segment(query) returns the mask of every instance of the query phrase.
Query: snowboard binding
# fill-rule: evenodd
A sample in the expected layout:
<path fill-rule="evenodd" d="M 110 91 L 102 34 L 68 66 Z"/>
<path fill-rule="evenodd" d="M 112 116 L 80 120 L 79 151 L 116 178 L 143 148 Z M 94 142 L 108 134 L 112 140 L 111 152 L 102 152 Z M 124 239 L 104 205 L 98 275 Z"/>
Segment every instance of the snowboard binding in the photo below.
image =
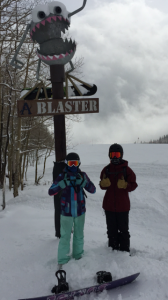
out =
<path fill-rule="evenodd" d="M 55 277 L 56 276 L 58 281 L 58 285 L 56 287 L 56 285 L 52 288 L 51 292 L 56 294 L 69 291 L 69 286 L 67 282 L 66 281 L 66 272 L 63 270 L 59 270 L 55 273 Z"/>
<path fill-rule="evenodd" d="M 102 271 L 100 271 L 96 273 L 97 275 L 97 283 L 101 284 L 105 282 L 109 282 L 112 281 L 112 276 L 110 272 Z"/>

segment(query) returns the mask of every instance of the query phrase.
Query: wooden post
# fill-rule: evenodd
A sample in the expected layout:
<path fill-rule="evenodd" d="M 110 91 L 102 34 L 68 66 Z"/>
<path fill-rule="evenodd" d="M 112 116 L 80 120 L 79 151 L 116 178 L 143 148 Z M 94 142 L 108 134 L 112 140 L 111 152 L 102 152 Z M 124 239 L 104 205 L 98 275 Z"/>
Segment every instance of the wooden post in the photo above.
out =
<path fill-rule="evenodd" d="M 65 166 L 65 163 L 60 161 L 66 160 L 65 159 L 66 155 L 66 138 L 65 119 L 65 115 L 57 115 L 59 116 L 54 116 L 54 127 L 55 147 L 55 151 L 56 163 L 54 163 L 53 174 L 53 180 L 57 179 L 56 178 L 62 171 Z M 51 79 L 52 87 L 52 91 L 53 99 L 63 99 L 64 95 L 63 87 L 63 83 L 65 80 L 64 66 L 62 65 L 51 65 L 50 68 Z M 54 195 L 54 200 L 55 214 L 54 218 L 55 224 L 55 236 L 59 238 L 60 238 L 60 195 L 58 194 L 59 195 Z"/>
<path fill-rule="evenodd" d="M 65 119 L 65 115 L 57 115 L 59 116 L 54 116 L 54 128 L 55 144 L 55 148 L 56 162 L 59 162 L 65 160 L 66 154 L 66 138 Z M 65 80 L 64 66 L 62 65 L 51 65 L 50 68 L 51 79 L 52 87 L 52 91 L 53 99 L 64 99 L 63 83 Z"/>

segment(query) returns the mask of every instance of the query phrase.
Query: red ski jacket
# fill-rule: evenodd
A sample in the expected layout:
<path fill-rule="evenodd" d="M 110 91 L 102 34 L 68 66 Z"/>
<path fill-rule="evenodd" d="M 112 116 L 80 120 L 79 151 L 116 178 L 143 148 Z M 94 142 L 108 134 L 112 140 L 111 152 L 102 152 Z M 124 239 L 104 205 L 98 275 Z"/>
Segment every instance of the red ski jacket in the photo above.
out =
<path fill-rule="evenodd" d="M 106 190 L 106 192 L 103 200 L 103 204 L 102 206 L 104 210 L 115 212 L 125 212 L 130 210 L 130 202 L 129 195 L 128 193 L 136 189 L 138 185 L 137 186 L 136 180 L 136 176 L 132 169 L 128 166 L 128 162 L 124 160 L 122 160 L 121 164 L 117 165 L 110 163 L 109 172 L 109 174 L 106 174 L 106 170 L 107 166 L 103 169 L 101 173 L 100 178 L 102 181 L 104 173 L 110 180 L 111 184 L 109 187 L 102 188 L 100 185 L 101 190 Z M 124 174 L 123 167 L 126 167 L 126 182 L 128 182 L 127 188 L 125 189 L 121 188 L 121 189 L 117 187 L 118 178 L 119 179 L 121 179 Z"/>

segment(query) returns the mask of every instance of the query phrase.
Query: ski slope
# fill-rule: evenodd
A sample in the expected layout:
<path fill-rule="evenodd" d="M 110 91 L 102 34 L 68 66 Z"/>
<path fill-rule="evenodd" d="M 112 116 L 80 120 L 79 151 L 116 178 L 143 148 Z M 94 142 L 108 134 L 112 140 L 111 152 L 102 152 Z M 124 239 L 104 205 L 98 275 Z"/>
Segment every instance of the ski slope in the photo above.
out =
<path fill-rule="evenodd" d="M 99 178 L 101 170 L 109 161 L 107 156 L 109 145 L 79 145 L 73 151 L 78 152 L 81 158 L 81 169 L 87 173 L 96 186 L 97 190 L 96 194 L 88 194 L 86 210 L 84 257 L 80 261 L 71 260 L 64 268 L 67 273 L 67 280 L 71 290 L 87 287 L 96 283 L 96 272 L 102 270 L 111 271 L 114 280 L 137 272 L 141 273 L 137 280 L 129 285 L 96 295 L 82 296 L 81 300 L 123 300 L 168 300 L 168 154 L 168 145 L 129 144 L 124 146 L 124 159 L 129 160 L 129 165 L 137 175 L 138 188 L 130 194 L 131 205 L 130 218 L 131 250 L 132 256 L 127 253 L 112 251 L 107 246 L 106 226 L 104 213 L 102 209 L 102 201 L 104 193 L 99 187 Z M 40 297 L 51 294 L 50 290 L 56 283 L 55 273 L 57 264 L 57 250 L 59 239 L 55 238 L 53 197 L 48 196 L 48 189 L 52 182 L 52 172 L 54 156 L 47 159 L 46 173 L 39 186 L 33 185 L 34 179 L 34 167 L 29 167 L 27 184 L 24 191 L 20 192 L 18 197 L 14 198 L 11 192 L 6 189 L 7 208 L 0 212 L 0 300 L 16 300 L 22 298 Z M 39 171 L 43 169 L 40 164 Z"/>

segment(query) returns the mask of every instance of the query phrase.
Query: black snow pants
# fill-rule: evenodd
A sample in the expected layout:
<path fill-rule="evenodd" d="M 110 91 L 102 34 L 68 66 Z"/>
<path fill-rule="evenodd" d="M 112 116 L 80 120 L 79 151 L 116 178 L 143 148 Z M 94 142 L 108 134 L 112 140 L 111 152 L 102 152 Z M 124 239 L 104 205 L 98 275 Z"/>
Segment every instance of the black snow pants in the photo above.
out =
<path fill-rule="evenodd" d="M 117 212 L 105 211 L 106 217 L 107 230 L 107 234 L 109 241 L 108 246 L 113 248 L 111 249 L 115 250 L 125 251 L 129 252 L 130 250 L 130 243 L 129 224 L 129 212 Z"/>

